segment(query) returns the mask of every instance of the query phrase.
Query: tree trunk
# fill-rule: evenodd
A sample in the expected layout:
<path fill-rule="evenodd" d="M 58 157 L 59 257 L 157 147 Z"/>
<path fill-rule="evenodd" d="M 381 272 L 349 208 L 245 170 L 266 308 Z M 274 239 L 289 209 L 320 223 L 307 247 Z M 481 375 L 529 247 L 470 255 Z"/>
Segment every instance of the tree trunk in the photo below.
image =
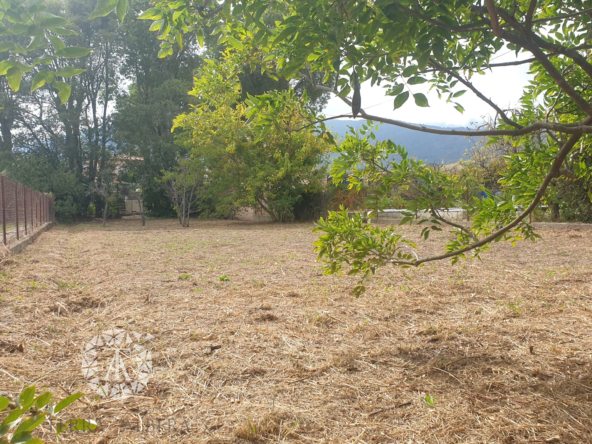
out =
<path fill-rule="evenodd" d="M 142 193 L 139 199 L 140 209 L 142 221 L 142 227 L 146 226 L 145 225 L 145 220 L 144 201 L 144 192 L 142 188 L 141 194 Z"/>
<path fill-rule="evenodd" d="M 13 119 L 7 118 L 0 118 L 0 129 L 2 137 L 0 141 L 0 151 L 8 153 L 12 153 L 13 147 L 12 135 Z"/>
<path fill-rule="evenodd" d="M 552 203 L 551 206 L 551 220 L 552 222 L 556 222 L 559 220 L 560 214 L 560 207 L 558 203 Z"/>
<path fill-rule="evenodd" d="M 108 212 L 108 200 L 109 199 L 105 198 L 105 205 L 103 209 L 103 227 L 107 226 L 106 225 L 107 216 Z"/>

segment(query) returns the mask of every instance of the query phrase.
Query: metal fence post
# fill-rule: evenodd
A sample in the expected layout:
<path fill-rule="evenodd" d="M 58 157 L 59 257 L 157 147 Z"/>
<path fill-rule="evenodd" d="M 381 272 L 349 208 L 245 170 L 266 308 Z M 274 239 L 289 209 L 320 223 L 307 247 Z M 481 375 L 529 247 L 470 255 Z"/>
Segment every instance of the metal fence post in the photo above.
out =
<path fill-rule="evenodd" d="M 19 221 L 18 194 L 18 187 L 19 183 L 18 182 L 14 182 L 15 186 L 15 210 L 16 230 L 16 239 L 19 240 Z"/>
<path fill-rule="evenodd" d="M 3 240 L 5 246 L 7 244 L 6 227 L 6 209 L 5 188 L 5 176 L 3 175 L 2 174 L 1 179 L 2 207 L 2 212 L 3 234 Z"/>
<path fill-rule="evenodd" d="M 27 187 L 23 187 L 23 202 L 24 214 L 24 218 L 25 236 L 29 235 L 28 234 L 27 219 L 27 204 L 26 195 Z"/>
<path fill-rule="evenodd" d="M 467 181 L 466 188 L 466 197 L 467 209 L 466 213 L 467 221 L 469 221 L 469 190 L 468 183 Z"/>

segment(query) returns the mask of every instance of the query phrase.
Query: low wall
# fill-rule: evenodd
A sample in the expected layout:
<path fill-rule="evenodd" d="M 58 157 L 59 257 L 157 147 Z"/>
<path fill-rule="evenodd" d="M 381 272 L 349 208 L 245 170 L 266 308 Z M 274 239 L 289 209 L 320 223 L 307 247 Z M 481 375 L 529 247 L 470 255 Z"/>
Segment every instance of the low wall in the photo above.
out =
<path fill-rule="evenodd" d="M 28 245 L 32 243 L 44 232 L 49 230 L 56 222 L 49 222 L 39 228 L 33 233 L 19 240 L 14 243 L 10 244 L 6 247 L 10 252 L 12 254 L 17 254 L 22 252 Z"/>
<path fill-rule="evenodd" d="M 586 223 L 568 223 L 546 222 L 535 222 L 531 225 L 536 229 L 559 230 L 592 230 L 592 224 Z"/>
<path fill-rule="evenodd" d="M 377 217 L 371 219 L 371 222 L 378 223 L 394 223 L 401 220 L 403 217 L 403 213 L 408 211 L 403 209 L 387 209 L 378 212 Z M 460 208 L 450 208 L 449 210 L 440 212 L 440 215 L 447 220 L 464 221 L 466 220 L 466 211 Z M 418 212 L 418 218 L 429 218 L 430 214 L 427 212 Z M 356 212 L 350 212 L 351 215 Z"/>
<path fill-rule="evenodd" d="M 255 209 L 251 207 L 244 207 L 239 210 L 235 216 L 236 220 L 246 221 L 261 222 L 269 222 L 272 220 L 269 214 L 259 209 Z"/>

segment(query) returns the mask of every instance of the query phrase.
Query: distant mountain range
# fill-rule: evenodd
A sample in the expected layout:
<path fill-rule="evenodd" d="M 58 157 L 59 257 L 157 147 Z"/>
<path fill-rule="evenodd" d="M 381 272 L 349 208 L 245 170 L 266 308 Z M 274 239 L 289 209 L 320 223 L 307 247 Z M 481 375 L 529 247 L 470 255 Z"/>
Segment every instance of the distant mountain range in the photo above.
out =
<path fill-rule="evenodd" d="M 477 140 L 476 138 L 470 138 L 462 136 L 453 136 L 439 135 L 415 131 L 391 125 L 383 124 L 378 127 L 376 134 L 377 140 L 386 140 L 391 139 L 394 143 L 399 144 L 405 147 L 410 155 L 422 160 L 426 163 L 442 163 L 449 164 L 458 162 L 464 155 L 467 150 L 474 146 Z M 342 119 L 327 122 L 327 127 L 332 129 L 332 132 L 341 140 L 345 139 L 345 135 L 348 131 L 348 126 L 358 130 L 366 121 Z M 447 129 L 467 129 L 465 128 L 444 128 Z M 442 128 L 433 126 L 431 128 Z"/>

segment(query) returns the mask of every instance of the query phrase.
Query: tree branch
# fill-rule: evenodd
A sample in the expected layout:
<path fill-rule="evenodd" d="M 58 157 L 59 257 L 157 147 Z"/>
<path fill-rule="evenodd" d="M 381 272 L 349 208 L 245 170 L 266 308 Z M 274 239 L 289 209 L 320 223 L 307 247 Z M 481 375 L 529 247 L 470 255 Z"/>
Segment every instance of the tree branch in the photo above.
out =
<path fill-rule="evenodd" d="M 536 122 L 528 126 L 513 130 L 447 130 L 427 127 L 423 125 L 418 125 L 396 120 L 368 114 L 362 108 L 359 115 L 364 119 L 393 125 L 416 131 L 434 134 L 457 136 L 520 136 L 542 130 L 561 132 L 568 134 L 587 133 L 592 133 L 592 127 L 586 119 L 578 122 L 566 124 L 562 124 L 546 122 Z M 338 96 L 338 91 L 322 85 L 316 85 L 316 89 L 333 93 L 339 97 L 346 104 L 351 107 L 351 102 L 348 98 Z M 308 127 L 325 120 L 330 120 L 345 117 L 353 118 L 353 115 L 342 115 L 334 117 L 320 120 L 311 123 L 301 129 Z"/>
<path fill-rule="evenodd" d="M 422 125 L 411 124 L 401 121 L 370 115 L 362 111 L 360 114 L 365 119 L 389 124 L 417 131 L 434 134 L 464 136 L 518 136 L 527 134 L 542 130 L 550 130 L 569 134 L 592 133 L 592 127 L 587 120 L 578 122 L 577 126 L 564 125 L 560 124 L 544 122 L 536 122 L 528 126 L 514 130 L 447 130 L 427 127 Z"/>
<path fill-rule="evenodd" d="M 491 100 L 487 98 L 468 81 L 461 76 L 457 73 L 443 66 L 433 59 L 430 59 L 430 64 L 439 70 L 447 73 L 451 76 L 455 78 L 464 85 L 468 88 L 478 97 L 483 101 L 493 108 L 501 117 L 504 122 L 516 128 L 523 128 L 523 126 L 513 121 L 506 115 L 504 111 Z"/>
<path fill-rule="evenodd" d="M 482 68 L 489 68 L 502 67 L 522 65 L 524 64 L 531 63 L 537 59 L 533 57 L 526 59 L 517 61 L 489 64 Z M 455 67 L 447 67 L 447 69 L 456 71 L 457 70 L 465 70 L 470 69 L 471 71 L 475 71 L 475 68 L 453 66 Z M 430 73 L 437 72 L 437 69 L 431 69 L 427 70 L 421 71 L 418 73 Z"/>
<path fill-rule="evenodd" d="M 590 78 L 592 78 L 592 64 L 587 61 L 586 57 L 579 53 L 577 49 L 573 48 L 568 48 L 564 46 L 546 41 L 539 36 L 534 34 L 531 35 L 533 39 L 540 47 L 558 54 L 561 54 L 567 57 L 572 59 L 575 63 L 583 69 Z"/>
<path fill-rule="evenodd" d="M 456 228 L 459 229 L 468 235 L 472 238 L 474 242 L 478 242 L 478 239 L 474 233 L 470 230 L 462 225 L 458 224 L 455 223 L 446 219 L 439 215 L 439 214 L 436 210 L 432 208 L 432 216 L 436 219 L 448 225 Z"/>
<path fill-rule="evenodd" d="M 487 8 L 491 23 L 491 27 L 495 36 L 501 39 L 501 29 L 499 23 L 498 17 L 496 11 L 494 0 L 485 0 Z"/>
<path fill-rule="evenodd" d="M 472 32 L 476 30 L 484 30 L 489 29 L 489 23 L 484 21 L 480 21 L 463 25 L 457 27 L 448 25 L 444 23 L 428 17 L 421 13 L 410 8 L 405 7 L 398 2 L 394 0 L 393 4 L 398 8 L 408 13 L 413 16 L 421 19 L 435 26 L 448 30 L 452 32 Z M 483 25 L 488 26 L 484 28 L 478 28 Z"/>
<path fill-rule="evenodd" d="M 586 14 L 592 13 L 592 8 L 590 8 L 574 13 L 564 14 L 556 16 L 545 18 L 534 20 L 532 21 L 533 25 L 535 23 L 542 23 L 551 21 L 560 20 L 567 18 L 571 18 Z"/>
<path fill-rule="evenodd" d="M 547 188 L 552 180 L 556 177 L 560 170 L 564 160 L 582 136 L 582 133 L 578 133 L 571 136 L 558 153 L 549 171 L 538 190 L 533 200 L 523 213 L 519 215 L 510 223 L 494 233 L 477 242 L 459 250 L 447 253 L 442 255 L 430 257 L 411 262 L 409 261 L 391 261 L 392 264 L 401 265 L 419 266 L 420 264 L 454 257 L 483 246 L 495 240 L 520 224 L 537 206 L 543 197 Z M 585 118 L 585 124 L 592 123 L 592 117 Z"/>
<path fill-rule="evenodd" d="M 526 13 L 525 24 L 526 27 L 529 31 L 532 27 L 532 21 L 534 13 L 535 12 L 538 1 L 536 0 L 531 0 L 527 14 Z"/>
<path fill-rule="evenodd" d="M 327 118 L 320 119 L 313 122 L 297 129 L 295 131 L 297 132 L 323 122 L 337 119 L 342 118 L 353 118 L 353 115 L 352 115 L 342 114 L 344 115 L 340 115 Z"/>

